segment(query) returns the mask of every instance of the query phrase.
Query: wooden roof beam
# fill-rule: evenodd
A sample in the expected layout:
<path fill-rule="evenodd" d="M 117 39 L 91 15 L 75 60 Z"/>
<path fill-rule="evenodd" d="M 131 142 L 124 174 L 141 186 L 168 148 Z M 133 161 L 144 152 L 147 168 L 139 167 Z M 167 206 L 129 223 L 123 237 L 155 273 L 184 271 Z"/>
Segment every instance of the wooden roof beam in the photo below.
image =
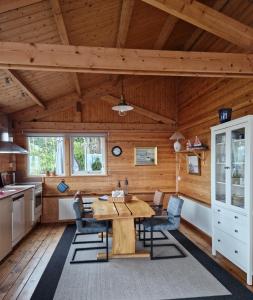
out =
<path fill-rule="evenodd" d="M 173 124 L 177 123 L 173 120 L 167 117 L 161 115 L 157 113 L 153 112 L 149 110 L 138 106 L 130 103 L 128 102 L 134 109 L 134 112 L 138 114 L 142 115 L 158 122 L 166 124 Z M 105 95 L 107 96 L 102 96 L 100 99 L 113 106 L 113 105 L 117 105 L 120 99 L 111 95 Z"/>
<path fill-rule="evenodd" d="M 159 9 L 196 26 L 213 34 L 249 51 L 253 51 L 253 29 L 250 27 L 241 23 L 240 22 L 217 11 L 197 1 L 181 0 L 141 0 Z"/>
<path fill-rule="evenodd" d="M 133 10 L 135 2 L 135 0 L 123 0 L 122 4 L 120 20 L 118 32 L 117 36 L 116 47 L 119 48 L 124 48 L 126 43 L 128 33 Z"/>
<path fill-rule="evenodd" d="M 20 8 L 37 3 L 43 1 L 41 0 L 7 0 L 1 0 L 0 3 L 0 13 L 3 13 L 12 10 Z"/>
<path fill-rule="evenodd" d="M 34 93 L 23 81 L 18 75 L 15 71 L 6 69 L 8 70 L 5 70 L 6 74 L 18 85 L 19 85 L 23 92 L 24 92 L 30 97 L 32 101 L 44 109 L 47 107 L 42 103 L 42 102 Z"/>
<path fill-rule="evenodd" d="M 55 71 L 91 73 L 116 74 L 146 75 L 169 76 L 194 76 L 248 78 L 253 76 L 253 54 L 193 52 L 148 50 L 124 49 L 62 45 L 44 44 L 35 44 L 8 42 L 0 42 L 0 69 L 21 69 L 32 70 Z"/>
<path fill-rule="evenodd" d="M 196 28 L 189 39 L 188 39 L 184 45 L 184 50 L 187 51 L 191 50 L 192 48 L 202 35 L 205 31 L 200 28 Z M 227 4 L 229 0 L 216 0 L 213 6 L 213 10 L 214 9 L 218 11 L 223 10 L 223 9 Z"/>
<path fill-rule="evenodd" d="M 64 21 L 62 12 L 59 0 L 50 0 L 51 5 L 53 13 L 57 27 L 59 35 L 61 40 L 64 45 L 68 45 L 70 44 L 69 39 Z M 79 81 L 78 77 L 79 76 L 75 73 L 70 74 L 70 75 L 74 84 L 76 91 L 79 96 L 81 96 L 81 90 Z"/>

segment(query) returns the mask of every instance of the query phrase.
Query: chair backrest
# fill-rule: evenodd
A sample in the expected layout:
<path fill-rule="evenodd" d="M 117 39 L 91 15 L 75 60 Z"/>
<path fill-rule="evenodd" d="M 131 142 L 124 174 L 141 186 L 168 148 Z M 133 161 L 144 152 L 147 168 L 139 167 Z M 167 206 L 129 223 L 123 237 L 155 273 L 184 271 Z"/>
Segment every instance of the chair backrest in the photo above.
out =
<path fill-rule="evenodd" d="M 184 200 L 176 196 L 171 196 L 168 202 L 168 205 L 167 210 L 169 222 L 174 224 L 175 228 L 175 229 L 179 227 L 180 223 L 180 219 L 182 208 L 184 201 Z"/>
<path fill-rule="evenodd" d="M 164 193 L 158 190 L 156 190 L 154 195 L 153 204 L 157 206 L 158 206 L 162 205 L 164 196 Z"/>
<path fill-rule="evenodd" d="M 76 221 L 77 230 L 80 231 L 80 230 L 83 226 L 84 225 L 81 218 L 82 218 L 82 209 L 80 207 L 79 199 L 76 199 L 73 203 L 73 208 L 75 213 Z"/>
<path fill-rule="evenodd" d="M 83 212 L 84 210 L 83 204 L 82 195 L 80 191 L 77 191 L 74 196 L 74 200 L 77 201 L 78 201 L 80 210 Z"/>

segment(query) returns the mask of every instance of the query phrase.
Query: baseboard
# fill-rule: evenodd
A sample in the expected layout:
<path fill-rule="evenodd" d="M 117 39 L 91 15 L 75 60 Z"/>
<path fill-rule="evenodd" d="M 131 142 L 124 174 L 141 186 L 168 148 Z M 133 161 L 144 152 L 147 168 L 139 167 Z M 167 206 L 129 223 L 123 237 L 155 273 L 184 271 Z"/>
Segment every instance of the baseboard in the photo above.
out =
<path fill-rule="evenodd" d="M 185 224 L 187 226 L 198 232 L 205 241 L 207 241 L 211 246 L 212 242 L 212 238 L 206 233 L 194 225 L 183 218 L 181 216 L 181 222 Z"/>

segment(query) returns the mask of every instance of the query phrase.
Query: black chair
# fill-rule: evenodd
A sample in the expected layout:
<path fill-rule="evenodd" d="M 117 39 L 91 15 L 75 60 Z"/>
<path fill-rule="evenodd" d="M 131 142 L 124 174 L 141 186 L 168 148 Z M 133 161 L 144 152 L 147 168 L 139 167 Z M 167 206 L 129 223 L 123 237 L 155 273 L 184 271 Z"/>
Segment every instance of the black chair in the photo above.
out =
<path fill-rule="evenodd" d="M 144 234 L 143 241 L 144 247 L 150 247 L 150 251 L 151 259 L 159 259 L 180 258 L 186 256 L 182 250 L 174 243 L 158 244 L 154 244 L 154 240 L 153 233 L 156 231 L 164 231 L 168 230 L 169 231 L 178 229 L 180 225 L 180 219 L 182 207 L 184 201 L 180 198 L 171 195 L 168 205 L 167 212 L 167 216 L 155 216 L 151 218 L 143 220 L 143 225 L 144 229 L 143 236 Z M 154 247 L 173 247 L 177 250 L 178 254 L 167 256 L 154 256 Z M 146 239 L 146 232 L 150 232 L 150 239 Z M 150 240 L 150 244 L 146 244 L 146 240 Z"/>
<path fill-rule="evenodd" d="M 106 235 L 106 246 L 94 247 L 76 248 L 73 253 L 72 260 L 69 262 L 72 264 L 83 263 L 106 262 L 108 261 L 109 255 L 108 238 L 109 228 L 108 221 L 97 221 L 96 219 L 92 218 L 84 218 L 82 217 L 83 213 L 83 211 L 81 207 L 80 206 L 79 200 L 75 200 L 73 204 L 74 212 L 75 210 L 76 220 L 77 231 L 76 235 L 80 235 L 101 234 L 101 240 L 97 240 L 77 242 L 72 242 L 75 244 L 80 243 L 84 244 L 93 243 L 99 243 L 103 242 L 103 234 L 105 231 Z M 101 259 L 89 260 L 77 260 L 76 258 L 76 254 L 81 251 L 83 251 L 97 250 L 100 249 L 106 249 L 105 258 Z"/>

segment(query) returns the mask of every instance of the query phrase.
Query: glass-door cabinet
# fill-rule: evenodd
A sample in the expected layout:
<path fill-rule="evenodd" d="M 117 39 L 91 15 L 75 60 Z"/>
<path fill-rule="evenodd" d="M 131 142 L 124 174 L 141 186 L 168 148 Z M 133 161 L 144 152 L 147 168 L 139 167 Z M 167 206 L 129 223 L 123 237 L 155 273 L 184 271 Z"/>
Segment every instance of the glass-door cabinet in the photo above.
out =
<path fill-rule="evenodd" d="M 247 162 L 247 153 L 246 153 L 250 139 L 250 133 L 247 122 L 242 124 L 229 126 L 225 124 L 219 126 L 224 126 L 224 129 L 220 129 L 212 132 L 212 190 L 213 198 L 217 204 L 228 205 L 238 210 L 245 209 L 246 203 L 246 184 L 247 180 L 246 172 L 250 162 Z"/>

